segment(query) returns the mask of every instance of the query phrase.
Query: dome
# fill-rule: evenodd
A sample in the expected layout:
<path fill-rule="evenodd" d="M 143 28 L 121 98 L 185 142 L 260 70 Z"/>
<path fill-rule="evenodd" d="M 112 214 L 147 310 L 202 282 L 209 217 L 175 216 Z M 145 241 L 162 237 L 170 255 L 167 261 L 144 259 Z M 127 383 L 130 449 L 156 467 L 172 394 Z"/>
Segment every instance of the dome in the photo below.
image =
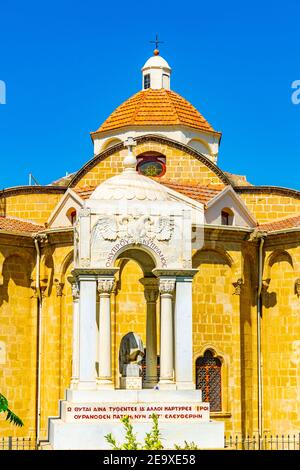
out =
<path fill-rule="evenodd" d="M 99 133 L 113 130 L 129 126 L 139 127 L 140 126 L 166 126 L 183 125 L 195 129 L 208 132 L 216 132 L 208 122 L 192 104 L 175 92 L 167 89 L 155 89 L 149 88 L 139 92 L 131 97 L 117 108 L 107 119 L 96 132 L 92 132 L 92 136 Z M 149 61 L 157 59 L 161 59 L 161 57 L 157 56 L 149 58 Z"/>
<path fill-rule="evenodd" d="M 122 173 L 110 178 L 102 183 L 95 189 L 90 198 L 90 199 L 105 200 L 114 200 L 119 201 L 124 200 L 130 201 L 134 200 L 139 201 L 166 201 L 170 199 L 167 191 L 165 187 L 149 178 L 139 174 L 135 169 L 126 169 Z"/>
<path fill-rule="evenodd" d="M 146 68 L 166 68 L 170 70 L 171 70 L 170 66 L 164 58 L 158 55 L 156 55 L 149 58 L 144 65 L 142 69 L 143 70 Z"/>

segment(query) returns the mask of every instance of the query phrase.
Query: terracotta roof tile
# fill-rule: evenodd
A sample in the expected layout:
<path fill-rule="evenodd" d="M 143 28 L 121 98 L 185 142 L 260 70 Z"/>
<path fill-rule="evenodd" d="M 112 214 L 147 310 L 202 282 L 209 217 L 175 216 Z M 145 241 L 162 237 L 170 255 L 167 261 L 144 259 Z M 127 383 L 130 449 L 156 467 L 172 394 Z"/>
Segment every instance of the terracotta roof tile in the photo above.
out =
<path fill-rule="evenodd" d="M 168 187 L 173 190 L 178 192 L 186 196 L 205 204 L 211 199 L 219 193 L 224 187 L 217 189 L 201 185 L 193 185 L 181 184 L 180 182 L 166 181 L 166 180 L 159 183 Z M 82 199 L 88 199 L 96 188 L 96 184 L 95 186 L 88 186 L 80 188 L 72 188 Z"/>
<path fill-rule="evenodd" d="M 259 230 L 263 230 L 269 232 L 287 229 L 300 227 L 300 215 L 280 220 L 279 220 L 264 224 L 262 224 L 258 226 Z"/>
<path fill-rule="evenodd" d="M 4 217 L 0 217 L 0 232 L 2 231 L 23 232 L 35 233 L 40 231 L 44 229 L 44 227 L 40 225 L 36 224 L 26 221 L 18 219 Z"/>
<path fill-rule="evenodd" d="M 150 89 L 139 92 L 130 98 L 122 104 L 114 111 L 94 134 L 111 130 L 126 126 L 163 125 L 185 125 L 189 127 L 211 132 L 216 132 L 203 116 L 199 112 L 194 106 L 178 94 L 173 91 L 162 89 Z"/>

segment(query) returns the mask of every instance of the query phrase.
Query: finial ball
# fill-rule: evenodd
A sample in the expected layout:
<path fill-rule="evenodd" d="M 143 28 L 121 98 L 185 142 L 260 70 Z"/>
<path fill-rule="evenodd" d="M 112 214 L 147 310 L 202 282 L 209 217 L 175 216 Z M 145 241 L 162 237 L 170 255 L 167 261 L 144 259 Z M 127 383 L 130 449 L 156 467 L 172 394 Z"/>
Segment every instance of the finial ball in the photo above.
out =
<path fill-rule="evenodd" d="M 156 49 L 155 48 L 154 53 L 155 56 L 159 55 L 159 51 L 160 50 Z"/>

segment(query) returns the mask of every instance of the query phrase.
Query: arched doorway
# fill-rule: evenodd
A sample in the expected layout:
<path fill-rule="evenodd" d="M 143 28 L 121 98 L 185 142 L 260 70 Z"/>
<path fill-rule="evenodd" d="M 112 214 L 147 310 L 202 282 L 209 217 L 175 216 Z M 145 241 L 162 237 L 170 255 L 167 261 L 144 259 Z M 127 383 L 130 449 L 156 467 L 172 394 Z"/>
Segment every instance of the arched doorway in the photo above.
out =
<path fill-rule="evenodd" d="M 142 384 L 142 388 L 153 388 L 159 380 L 157 364 L 159 363 L 158 354 L 158 342 L 159 344 L 158 325 L 159 321 L 157 312 L 158 308 L 158 281 L 152 272 L 156 265 L 154 259 L 145 249 L 132 247 L 126 249 L 118 254 L 116 261 L 119 271 L 113 313 L 113 320 L 112 324 L 114 333 L 115 381 L 116 385 L 121 387 L 121 373 L 118 362 L 120 344 L 123 336 L 132 331 L 142 339 L 144 350 L 144 356 L 141 364 Z"/>

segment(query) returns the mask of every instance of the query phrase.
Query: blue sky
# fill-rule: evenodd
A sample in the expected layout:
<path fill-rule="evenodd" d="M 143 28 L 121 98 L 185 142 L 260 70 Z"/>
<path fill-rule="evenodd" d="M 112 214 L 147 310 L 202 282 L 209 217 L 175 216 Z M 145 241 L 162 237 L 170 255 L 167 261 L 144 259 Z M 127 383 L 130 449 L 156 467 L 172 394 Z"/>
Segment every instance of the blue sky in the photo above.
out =
<path fill-rule="evenodd" d="M 0 155 L 1 159 L 0 188 L 27 184 L 29 171 L 43 184 L 47 184 L 65 174 L 76 170 L 92 157 L 93 153 L 89 132 L 95 130 L 116 107 L 141 88 L 140 69 L 154 48 L 149 43 L 157 31 L 165 42 L 161 47 L 161 54 L 168 60 L 173 70 L 171 87 L 190 101 L 223 135 L 219 157 L 219 166 L 224 170 L 246 175 L 253 184 L 276 185 L 300 189 L 298 161 L 300 154 L 300 105 L 293 105 L 291 83 L 300 78 L 299 53 L 300 4 L 296 1 L 277 2 L 266 0 L 248 2 L 215 0 L 211 2 L 194 1 L 176 2 L 168 0 L 161 2 L 121 1 L 107 2 L 88 0 L 83 1 L 55 0 L 47 2 L 27 1 L 2 2 L 0 9 L 0 80 L 5 81 L 7 89 L 7 104 L 0 106 Z"/>

